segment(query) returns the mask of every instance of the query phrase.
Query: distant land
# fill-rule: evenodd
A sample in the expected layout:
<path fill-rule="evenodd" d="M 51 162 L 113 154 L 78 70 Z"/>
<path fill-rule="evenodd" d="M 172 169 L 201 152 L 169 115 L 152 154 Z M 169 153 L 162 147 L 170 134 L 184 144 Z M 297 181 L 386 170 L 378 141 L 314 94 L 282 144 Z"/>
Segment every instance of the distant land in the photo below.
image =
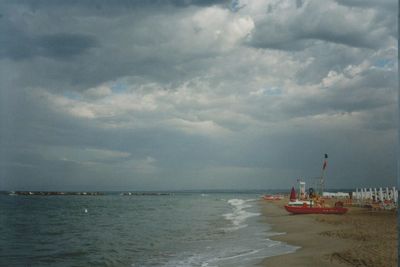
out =
<path fill-rule="evenodd" d="M 113 195 L 117 194 L 126 195 L 133 195 L 137 196 L 144 195 L 171 195 L 176 193 L 180 194 L 205 193 L 261 193 L 259 194 L 268 193 L 281 193 L 286 194 L 290 192 L 290 188 L 286 189 L 267 189 L 263 190 L 259 189 L 235 190 L 218 189 L 210 190 L 171 190 L 149 191 L 44 191 L 29 191 L 25 190 L 21 191 L 9 191 L 5 190 L 0 192 L 0 194 L 12 195 L 31 196 L 91 196 Z M 325 191 L 332 192 L 351 192 L 356 189 L 350 189 L 328 189 Z"/>

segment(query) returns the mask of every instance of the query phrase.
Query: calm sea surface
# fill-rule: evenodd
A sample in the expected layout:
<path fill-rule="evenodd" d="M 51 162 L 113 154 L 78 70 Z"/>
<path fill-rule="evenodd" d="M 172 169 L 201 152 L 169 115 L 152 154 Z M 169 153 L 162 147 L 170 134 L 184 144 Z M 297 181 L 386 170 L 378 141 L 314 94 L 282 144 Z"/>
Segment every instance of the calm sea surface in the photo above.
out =
<path fill-rule="evenodd" d="M 297 248 L 267 239 L 273 234 L 263 220 L 259 205 L 260 194 L 228 193 L 176 193 L 172 195 L 158 196 L 124 196 L 117 194 L 109 194 L 102 196 L 18 196 L 0 195 L 0 266 L 161 266 L 209 266 L 252 266 L 267 256 L 291 252 Z"/>

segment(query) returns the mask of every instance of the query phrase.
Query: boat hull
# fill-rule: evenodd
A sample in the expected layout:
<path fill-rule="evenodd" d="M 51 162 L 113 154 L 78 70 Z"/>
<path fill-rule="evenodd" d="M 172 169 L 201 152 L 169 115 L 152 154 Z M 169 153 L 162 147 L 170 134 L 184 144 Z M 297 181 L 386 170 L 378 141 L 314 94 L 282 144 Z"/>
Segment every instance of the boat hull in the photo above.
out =
<path fill-rule="evenodd" d="M 291 206 L 285 205 L 285 209 L 289 212 L 295 214 L 342 214 L 346 213 L 349 209 L 342 207 L 312 207 L 306 206 L 308 207 L 300 206 Z"/>

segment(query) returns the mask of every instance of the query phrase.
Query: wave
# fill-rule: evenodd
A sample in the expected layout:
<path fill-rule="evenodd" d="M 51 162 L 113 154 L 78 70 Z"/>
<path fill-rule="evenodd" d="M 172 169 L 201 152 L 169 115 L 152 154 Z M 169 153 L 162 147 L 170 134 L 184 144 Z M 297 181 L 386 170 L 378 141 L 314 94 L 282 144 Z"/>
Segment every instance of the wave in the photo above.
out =
<path fill-rule="evenodd" d="M 247 203 L 249 203 L 253 201 L 255 201 L 255 199 L 249 199 L 245 200 L 241 199 L 231 199 L 227 201 L 232 207 L 233 209 L 234 210 L 230 213 L 223 214 L 223 217 L 227 220 L 231 221 L 231 222 L 233 226 L 234 227 L 224 228 L 224 230 L 232 231 L 247 227 L 249 225 L 245 224 L 245 223 L 248 218 L 261 215 L 260 213 L 256 213 L 247 211 L 244 209 L 250 208 L 253 206 Z"/>
<path fill-rule="evenodd" d="M 224 266 L 228 266 L 235 261 L 239 259 L 244 260 L 248 260 L 254 255 L 260 252 L 260 249 L 256 249 L 254 250 L 246 250 L 235 253 L 220 252 L 220 255 L 213 255 L 212 253 L 208 254 L 206 253 L 204 254 L 192 255 L 186 258 L 170 262 L 163 266 L 168 267 L 172 266 L 177 267 L 189 267 L 194 266 L 209 267 L 213 267 Z"/>
<path fill-rule="evenodd" d="M 229 197 L 224 200 L 220 199 L 216 202 L 212 201 L 210 205 L 218 205 L 213 216 L 222 216 L 218 218 L 210 218 L 211 222 L 218 221 L 218 224 L 211 224 L 209 229 L 210 233 L 207 240 L 201 240 L 197 239 L 188 246 L 187 250 L 181 251 L 175 255 L 167 259 L 162 267 L 236 267 L 253 266 L 261 262 L 263 258 L 275 255 L 283 254 L 294 251 L 294 249 L 282 242 L 270 240 L 265 232 L 266 228 L 264 224 L 255 219 L 255 216 L 260 216 L 258 204 L 258 199 L 230 198 Z"/>
<path fill-rule="evenodd" d="M 260 252 L 260 249 L 255 249 L 257 250 L 244 251 L 236 255 L 226 257 L 218 259 L 221 260 L 229 260 L 241 257 L 249 256 L 257 253 Z"/>

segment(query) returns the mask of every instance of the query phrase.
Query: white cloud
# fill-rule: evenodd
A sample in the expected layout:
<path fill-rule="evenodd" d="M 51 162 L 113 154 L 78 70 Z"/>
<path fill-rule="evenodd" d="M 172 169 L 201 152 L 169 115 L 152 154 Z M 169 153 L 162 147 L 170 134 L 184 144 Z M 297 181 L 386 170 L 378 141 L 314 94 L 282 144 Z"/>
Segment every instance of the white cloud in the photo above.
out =
<path fill-rule="evenodd" d="M 239 16 L 238 14 L 234 14 L 225 9 L 215 6 L 197 11 L 192 17 L 192 26 L 195 30 L 198 36 L 197 39 L 207 47 L 214 44 L 221 45 L 221 49 L 229 49 L 248 36 L 254 27 L 254 22 L 250 16 Z"/>
<path fill-rule="evenodd" d="M 211 120 L 199 121 L 191 121 L 182 119 L 174 118 L 174 119 L 163 121 L 167 128 L 170 127 L 173 129 L 181 130 L 186 133 L 195 135 L 216 136 L 223 136 L 229 133 L 230 131 L 220 126 Z"/>
<path fill-rule="evenodd" d="M 318 84 L 298 84 L 295 78 L 296 72 L 308 69 L 312 71 L 314 59 L 309 58 L 304 62 L 283 52 L 275 51 L 262 52 L 246 48 L 224 62 L 214 61 L 216 70 L 211 69 L 208 76 L 195 78 L 175 85 L 142 81 L 141 83 L 131 82 L 127 79 L 113 81 L 108 84 L 107 88 L 124 83 L 124 91 L 105 94 L 100 98 L 91 98 L 85 91 L 76 98 L 44 92 L 45 97 L 54 110 L 62 111 L 73 116 L 92 120 L 99 127 L 119 129 L 118 128 L 144 129 L 152 128 L 156 125 L 177 130 L 189 134 L 219 137 L 252 128 L 256 131 L 280 121 L 323 114 L 341 113 L 349 110 L 358 111 L 387 104 L 387 98 L 380 93 L 379 88 L 389 86 L 379 76 L 376 83 L 369 82 L 373 70 L 378 75 L 393 75 L 393 69 L 375 70 L 370 60 L 366 59 L 357 64 L 350 64 L 342 69 L 330 70 Z M 222 67 L 222 64 L 231 64 L 230 68 Z M 371 94 L 364 94 L 367 89 Z M 345 99 L 340 98 L 345 95 Z"/>
<path fill-rule="evenodd" d="M 100 86 L 87 89 L 88 90 L 84 91 L 84 95 L 88 96 L 89 97 L 93 97 L 98 98 L 105 97 L 113 93 L 110 87 L 106 85 L 100 85 Z"/>

